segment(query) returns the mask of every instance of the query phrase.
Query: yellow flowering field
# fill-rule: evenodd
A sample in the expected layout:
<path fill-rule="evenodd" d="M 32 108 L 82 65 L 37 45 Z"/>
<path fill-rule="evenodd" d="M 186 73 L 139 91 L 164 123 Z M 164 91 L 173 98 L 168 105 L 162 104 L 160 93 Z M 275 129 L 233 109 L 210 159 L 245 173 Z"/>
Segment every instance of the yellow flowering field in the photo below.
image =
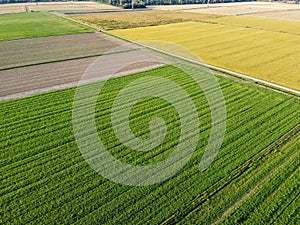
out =
<path fill-rule="evenodd" d="M 165 45 L 155 41 L 159 41 L 170 42 L 183 47 L 199 56 L 201 60 L 207 63 L 275 83 L 295 89 L 300 90 L 300 35 L 266 30 L 268 29 L 247 28 L 240 26 L 235 26 L 217 23 L 189 22 L 171 24 L 167 25 L 120 30 L 114 30 L 112 33 L 134 40 L 141 42 L 146 42 L 161 48 Z M 274 25 L 274 31 L 279 27 Z"/>
<path fill-rule="evenodd" d="M 250 16 L 225 16 L 227 17 L 217 18 L 213 18 L 208 20 L 209 22 L 213 22 L 226 25 L 239 26 L 240 26 L 248 28 L 265 29 L 265 30 L 281 32 L 285 33 L 298 34 L 300 35 L 300 21 L 284 20 L 273 19 L 263 18 L 258 18 Z"/>

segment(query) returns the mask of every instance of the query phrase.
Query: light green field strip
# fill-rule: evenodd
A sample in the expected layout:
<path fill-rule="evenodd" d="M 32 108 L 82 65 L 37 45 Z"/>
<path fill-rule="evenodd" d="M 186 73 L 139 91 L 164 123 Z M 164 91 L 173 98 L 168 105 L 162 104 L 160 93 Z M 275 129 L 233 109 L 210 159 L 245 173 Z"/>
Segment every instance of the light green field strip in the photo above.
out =
<path fill-rule="evenodd" d="M 168 127 L 166 138 L 160 146 L 148 152 L 137 152 L 128 148 L 118 140 L 111 125 L 110 114 L 113 103 L 120 90 L 138 78 L 152 76 L 167 78 L 182 87 L 191 97 L 198 112 L 201 133 L 198 146 L 193 156 L 185 168 L 173 177 L 160 184 L 144 187 L 130 187 L 116 184 L 102 177 L 92 170 L 82 157 L 75 141 L 72 124 L 72 110 L 75 88 L 58 91 L 17 100 L 0 103 L 0 175 L 0 215 L 0 223 L 25 224 L 143 224 L 147 223 L 158 224 L 167 219 L 199 195 L 204 193 L 213 185 L 223 179 L 231 180 L 231 172 L 253 157 L 290 130 L 300 123 L 300 103 L 298 99 L 248 84 L 237 83 L 224 78 L 216 78 L 219 82 L 225 98 L 227 110 L 227 126 L 225 139 L 216 159 L 205 172 L 199 172 L 198 167 L 205 148 L 210 130 L 210 110 L 205 96 L 191 78 L 175 67 L 169 66 L 110 80 L 101 91 L 95 113 L 96 122 L 99 133 L 107 148 L 117 158 L 130 164 L 141 165 L 155 163 L 167 157 L 174 150 L 180 135 L 180 121 L 175 108 L 164 100 L 148 97 L 134 106 L 130 114 L 131 126 L 134 133 L 139 137 L 144 137 L 150 134 L 148 123 L 153 117 L 163 117 Z M 141 93 L 149 84 L 138 86 L 138 90 L 130 93 L 128 97 Z M 227 198 L 233 200 L 238 186 L 234 185 L 226 192 L 233 194 Z M 185 107 L 186 101 L 181 96 L 177 96 L 180 107 Z M 87 126 L 82 132 L 88 136 L 91 129 Z M 81 106 L 85 109 L 91 106 L 85 104 L 85 99 L 82 99 Z M 90 84 L 85 87 L 91 90 L 95 88 L 95 84 Z M 213 213 L 211 220 L 217 219 L 219 213 Z M 274 159 L 274 165 L 278 165 L 281 159 Z M 198 79 L 205 83 L 207 78 L 203 76 Z M 167 84 L 165 93 L 172 93 Z M 242 177 L 240 182 L 247 182 L 247 177 Z M 214 92 L 214 88 L 207 84 L 207 88 Z M 128 107 L 125 97 L 124 107 Z M 240 193 L 248 190 L 244 187 Z M 190 134 L 185 134 L 187 141 Z M 189 111 L 185 116 L 189 117 Z"/>
<path fill-rule="evenodd" d="M 0 41 L 5 40 L 10 40 L 24 38 L 33 38 L 37 37 L 58 35 L 69 34 L 75 34 L 79 33 L 94 32 L 91 28 L 76 23 L 56 16 L 51 14 L 45 13 L 17 13 L 19 14 L 14 14 L 0 15 Z"/>
<path fill-rule="evenodd" d="M 114 30 L 112 33 L 169 51 L 172 51 L 169 44 L 164 44 L 165 41 L 183 47 L 199 56 L 202 61 L 209 64 L 244 74 L 270 82 L 285 86 L 296 90 L 300 90 L 300 79 L 299 75 L 300 67 L 299 61 L 300 55 L 300 36 L 270 31 L 231 26 L 231 25 L 212 24 L 199 22 L 187 22 L 183 23 L 173 24 L 151 27 L 146 27 L 122 30 Z M 176 51 L 172 53 L 181 54 Z"/>
<path fill-rule="evenodd" d="M 294 21 L 282 20 L 274 19 L 260 18 L 249 16 L 225 16 L 227 17 L 207 19 L 209 20 L 206 21 L 213 22 L 220 24 L 236 26 L 241 26 L 247 28 L 251 28 L 262 29 L 277 32 L 296 34 L 300 35 L 300 21 Z"/>

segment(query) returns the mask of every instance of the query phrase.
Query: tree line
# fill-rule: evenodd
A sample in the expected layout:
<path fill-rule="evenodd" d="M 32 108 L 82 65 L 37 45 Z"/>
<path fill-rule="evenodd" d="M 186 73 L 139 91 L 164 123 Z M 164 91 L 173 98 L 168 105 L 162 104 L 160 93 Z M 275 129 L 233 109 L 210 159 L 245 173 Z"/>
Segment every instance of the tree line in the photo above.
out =
<path fill-rule="evenodd" d="M 165 5 L 186 4 L 205 4 L 209 2 L 207 1 L 210 1 L 210 3 L 217 3 L 238 2 L 243 2 L 250 1 L 252 0 L 133 0 L 135 2 L 134 4 L 138 6 L 147 5 Z M 38 2 L 62 2 L 65 0 L 0 0 L 0 4 L 13 3 Z M 99 2 L 110 4 L 117 6 L 124 6 L 125 4 L 130 5 L 132 1 L 132 0 L 95 0 Z M 82 1 L 80 0 L 75 0 L 78 1 Z"/>

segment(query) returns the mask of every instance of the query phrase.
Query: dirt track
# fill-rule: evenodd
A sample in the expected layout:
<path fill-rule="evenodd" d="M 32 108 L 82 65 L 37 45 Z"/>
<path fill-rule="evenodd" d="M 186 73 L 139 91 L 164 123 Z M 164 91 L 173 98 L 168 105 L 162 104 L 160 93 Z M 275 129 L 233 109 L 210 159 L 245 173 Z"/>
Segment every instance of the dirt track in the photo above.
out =
<path fill-rule="evenodd" d="M 0 41 L 0 69 L 8 68 L 27 65 L 68 59 L 82 57 L 91 56 L 104 53 L 125 43 L 117 39 L 113 39 L 104 34 L 98 33 L 88 33 L 86 34 L 66 35 L 47 37 L 24 39 L 9 41 Z"/>
<path fill-rule="evenodd" d="M 38 93 L 75 86 L 80 81 L 84 83 L 106 79 L 110 76 L 119 76 L 145 70 L 162 65 L 162 60 L 157 56 L 144 49 L 131 50 L 131 51 L 109 54 L 104 56 L 73 60 L 26 67 L 8 70 L 0 71 L 0 81 L 1 85 L 0 94 L 0 100 L 6 100 L 18 98 Z M 93 70 L 85 77 L 83 82 L 81 79 L 88 67 L 98 58 L 97 70 Z"/>

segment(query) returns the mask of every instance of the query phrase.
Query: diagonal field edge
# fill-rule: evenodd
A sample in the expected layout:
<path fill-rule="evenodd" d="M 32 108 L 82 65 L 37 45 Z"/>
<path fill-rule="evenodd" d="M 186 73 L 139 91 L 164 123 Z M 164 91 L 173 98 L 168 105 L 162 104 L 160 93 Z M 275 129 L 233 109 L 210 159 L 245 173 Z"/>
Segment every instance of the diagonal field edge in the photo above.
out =
<path fill-rule="evenodd" d="M 81 22 L 75 20 L 67 17 L 63 17 L 77 23 L 90 27 L 96 30 L 97 31 L 111 36 L 125 41 L 136 45 L 141 46 L 154 51 L 179 59 L 198 65 L 203 66 L 210 69 L 238 78 L 242 80 L 249 80 L 254 82 L 258 85 L 265 87 L 270 88 L 276 91 L 279 91 L 285 94 L 289 94 L 297 97 L 298 99 L 300 96 L 300 91 L 277 84 L 260 79 L 244 74 L 236 72 L 223 68 L 191 59 L 159 49 L 139 42 L 135 41 L 129 39 L 112 33 L 98 28 L 94 26 Z M 220 74 L 221 76 L 225 77 L 224 75 Z"/>
<path fill-rule="evenodd" d="M 27 67 L 41 65 L 53 63 L 59 62 L 63 62 L 67 61 L 76 60 L 80 59 L 91 58 L 95 57 L 108 55 L 121 53 L 133 51 L 137 51 L 143 48 L 137 48 L 135 49 L 131 49 L 119 51 L 117 52 L 103 53 L 88 55 L 75 57 L 71 57 L 63 59 L 53 60 L 41 62 L 35 63 L 31 63 L 20 65 L 13 66 L 9 67 L 0 68 L 0 71 L 3 71 L 15 69 Z"/>
<path fill-rule="evenodd" d="M 291 94 L 297 97 L 300 97 L 300 91 L 267 81 L 236 72 L 220 67 L 205 63 L 182 56 L 157 48 L 135 41 L 129 39 L 112 33 L 108 31 L 103 30 L 91 25 L 83 23 L 67 17 L 63 17 L 77 23 L 78 23 L 92 28 L 97 30 L 97 31 L 111 36 L 125 41 L 133 44 L 138 45 L 157 52 L 179 59 L 198 65 L 203 66 L 210 69 L 224 73 L 243 80 L 250 80 L 263 87 L 267 87 L 272 89 L 275 90 L 280 91 L 286 94 Z M 221 74 L 221 76 L 225 77 L 225 76 Z"/>
<path fill-rule="evenodd" d="M 78 85 L 80 81 L 77 81 L 73 82 L 47 87 L 33 90 L 18 93 L 1 97 L 0 98 L 0 102 L 2 101 L 6 101 L 30 96 L 36 94 L 41 94 L 46 92 L 64 89 L 74 87 Z M 120 73 L 113 74 L 113 77 L 120 76 L 124 76 L 126 75 L 144 71 L 156 68 L 163 66 L 163 64 L 155 64 L 157 65 L 148 66 L 123 72 L 118 72 Z M 84 80 L 80 82 L 80 85 L 92 83 L 98 81 L 104 80 L 112 76 L 112 74 L 109 74 L 105 76 L 92 78 Z"/>
<path fill-rule="evenodd" d="M 223 68 L 191 59 L 168 52 L 160 49 L 131 40 L 112 33 L 107 31 L 101 30 L 101 32 L 120 39 L 137 45 L 142 46 L 148 49 L 170 56 L 198 65 L 217 71 L 239 78 L 243 80 L 250 80 L 262 86 L 268 87 L 275 90 L 280 91 L 287 94 L 291 94 L 299 98 L 300 96 L 300 91 L 277 84 L 260 79 L 244 74 L 236 72 Z"/>

